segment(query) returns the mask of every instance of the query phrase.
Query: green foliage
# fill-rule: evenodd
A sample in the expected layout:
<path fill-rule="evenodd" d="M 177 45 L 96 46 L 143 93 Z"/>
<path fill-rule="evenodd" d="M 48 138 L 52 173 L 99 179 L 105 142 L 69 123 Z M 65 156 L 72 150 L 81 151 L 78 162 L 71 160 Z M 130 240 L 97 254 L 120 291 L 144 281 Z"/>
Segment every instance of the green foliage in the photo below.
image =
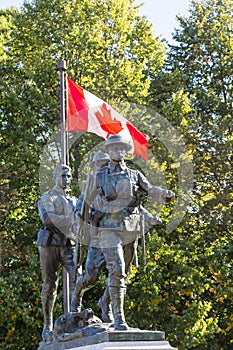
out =
<path fill-rule="evenodd" d="M 204 239 L 201 231 L 194 231 L 188 222 L 168 235 L 164 237 L 164 228 L 159 228 L 151 233 L 151 237 L 147 243 L 147 263 L 145 267 L 141 266 L 131 279 L 128 289 L 126 304 L 127 318 L 134 326 L 138 325 L 140 328 L 164 330 L 169 340 L 180 349 L 214 349 L 223 348 L 228 343 L 230 348 L 231 317 L 230 313 L 232 294 L 231 286 L 232 282 L 232 277 L 229 266 L 223 263 L 227 254 L 223 253 L 221 244 L 211 243 Z M 192 217 L 188 220 L 192 222 Z"/>
<path fill-rule="evenodd" d="M 185 18 L 179 17 L 181 27 L 174 36 L 178 43 L 170 47 L 167 61 L 161 72 L 154 77 L 150 89 L 150 103 L 174 125 L 183 135 L 189 150 L 192 154 L 194 170 L 194 188 L 191 200 L 189 213 L 181 226 L 167 236 L 163 231 L 154 232 L 148 246 L 148 263 L 133 280 L 129 291 L 131 299 L 126 301 L 130 311 L 128 316 L 140 321 L 142 327 L 148 326 L 147 313 L 152 314 L 153 318 L 149 324 L 150 328 L 158 327 L 166 332 L 168 338 L 180 349 L 230 349 L 232 345 L 232 309 L 231 305 L 232 295 L 232 196 L 232 76 L 233 71 L 232 60 L 232 11 L 233 1 L 191 1 L 190 16 Z M 154 142 L 153 146 L 163 159 L 163 153 L 160 145 Z M 139 302 L 131 304 L 130 300 L 136 300 L 136 295 L 143 294 Z M 170 172 L 169 166 L 165 169 Z"/>
<path fill-rule="evenodd" d="M 28 349 L 28 344 L 31 344 L 31 349 L 36 349 L 38 345 L 38 338 L 40 337 L 41 321 L 43 319 L 41 307 L 40 294 L 40 288 L 41 280 L 38 265 L 38 255 L 35 254 L 35 248 L 32 248 L 30 255 L 27 255 L 25 260 L 21 267 L 13 266 L 10 273 L 6 276 L 0 276 L 0 312 L 1 316 L 0 327 L 1 331 L 0 336 L 1 341 L 0 349 Z M 26 331 L 30 328 L 30 332 Z"/>
<path fill-rule="evenodd" d="M 4 350 L 8 349 L 25 350 L 38 348 L 39 341 L 41 340 L 41 332 L 43 325 L 43 314 L 41 304 L 40 290 L 42 282 L 39 260 L 39 254 L 34 242 L 29 250 L 25 251 L 25 257 L 23 261 L 12 257 L 8 261 L 8 265 L 9 271 L 5 268 L 0 278 L 0 330 L 0 349 Z M 54 317 L 55 319 L 62 314 L 62 285 L 60 281 L 58 298 L 54 310 Z"/>

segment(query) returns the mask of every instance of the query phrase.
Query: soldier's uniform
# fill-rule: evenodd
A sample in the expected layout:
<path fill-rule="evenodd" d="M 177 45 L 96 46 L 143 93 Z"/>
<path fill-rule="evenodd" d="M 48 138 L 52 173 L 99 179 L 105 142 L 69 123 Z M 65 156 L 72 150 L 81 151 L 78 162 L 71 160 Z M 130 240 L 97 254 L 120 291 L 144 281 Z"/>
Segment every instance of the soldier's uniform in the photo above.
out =
<path fill-rule="evenodd" d="M 46 341 L 52 337 L 53 323 L 53 309 L 57 294 L 58 282 L 58 273 L 59 265 L 62 264 L 69 274 L 70 288 L 71 294 L 75 285 L 75 268 L 73 259 L 74 247 L 75 243 L 71 239 L 67 237 L 68 232 L 71 232 L 72 226 L 71 228 L 72 217 L 77 209 L 78 205 L 76 197 L 70 196 L 68 192 L 60 186 L 57 183 L 52 189 L 44 193 L 41 198 L 37 200 L 37 205 L 39 213 L 43 226 L 38 232 L 37 243 L 39 251 L 43 283 L 41 292 L 43 313 L 44 315 L 44 325 L 42 335 L 43 340 Z M 70 173 L 70 167 L 58 165 L 54 172 L 59 174 L 63 171 Z"/>
<path fill-rule="evenodd" d="M 113 311 L 115 328 L 118 329 L 125 329 L 123 311 L 123 302 L 125 291 L 125 279 L 127 270 L 126 261 L 129 265 L 133 258 L 136 239 L 140 232 L 140 198 L 138 194 L 142 188 L 149 196 L 158 202 L 165 203 L 166 199 L 167 190 L 152 186 L 139 171 L 130 169 L 124 164 L 113 165 L 110 161 L 107 169 L 97 174 L 98 188 L 100 193 L 93 204 L 97 211 L 104 214 L 100 219 L 98 225 L 98 240 L 106 261 L 106 265 L 108 272 L 108 287 Z"/>
<path fill-rule="evenodd" d="M 76 287 L 73 294 L 71 302 L 71 312 L 81 311 L 82 301 L 83 296 L 86 291 L 93 287 L 98 279 L 100 271 L 105 263 L 104 256 L 101 249 L 99 248 L 98 237 L 96 229 L 92 230 L 88 224 L 88 234 L 90 234 L 89 241 L 89 245 L 87 257 L 85 265 L 85 270 L 82 274 L 77 277 Z M 95 174 L 89 174 L 88 179 L 85 183 L 85 189 L 79 198 L 83 203 L 80 210 L 76 211 L 76 215 L 83 219 L 83 214 L 82 209 L 85 204 L 84 202 L 87 201 L 88 214 L 91 215 L 91 210 L 90 205 L 91 199 L 95 198 L 95 188 L 96 178 Z M 102 168 L 105 168 L 107 163 L 109 159 L 108 155 L 102 152 L 97 152 L 94 156 L 90 164 L 90 166 L 94 172 Z M 86 237 L 82 235 L 82 231 L 80 239 L 82 245 L 86 245 Z M 105 300 L 109 308 L 110 300 L 108 293 L 105 293 Z M 107 314 L 102 318 L 106 322 L 110 322 L 109 316 Z M 85 221 L 83 224 L 86 225 Z"/>
<path fill-rule="evenodd" d="M 81 311 L 82 303 L 82 299 L 85 292 L 94 286 L 98 279 L 102 268 L 106 264 L 102 250 L 99 246 L 98 235 L 98 230 L 94 227 L 90 231 L 90 239 L 88 252 L 85 267 L 85 272 L 78 276 L 74 293 L 71 303 L 71 311 Z M 102 310 L 102 317 L 103 321 L 108 323 L 113 322 L 113 318 L 110 305 L 110 299 L 108 286 L 107 286 L 102 297 L 99 300 L 98 304 Z M 137 241 L 134 236 L 133 239 L 129 244 L 124 245 L 123 250 L 124 250 L 125 272 L 127 275 L 131 263 L 137 248 Z M 102 152 L 97 152 L 94 156 L 90 166 L 94 171 L 102 170 L 107 168 L 107 164 L 110 159 L 108 155 Z M 140 207 L 140 212 L 143 212 L 146 221 L 150 227 L 158 223 L 158 218 L 149 213 L 144 207 Z M 91 193 L 91 195 L 87 195 L 90 201 L 90 197 L 95 198 L 94 194 L 95 190 L 94 188 L 96 180 L 94 175 L 89 175 L 92 179 L 90 182 L 92 186 L 85 184 L 85 193 L 88 189 Z M 78 216 L 82 218 L 81 207 L 80 205 L 80 210 L 76 211 Z M 84 193 L 82 193 L 78 200 L 80 201 L 84 201 Z M 85 237 L 79 240 L 86 246 Z"/>
<path fill-rule="evenodd" d="M 116 330 L 124 330 L 128 329 L 124 316 L 123 306 L 125 290 L 125 281 L 126 273 L 134 255 L 135 247 L 135 243 L 140 232 L 140 191 L 146 193 L 157 202 L 164 203 L 169 202 L 168 198 L 174 197 L 174 192 L 154 186 L 149 183 L 141 172 L 128 168 L 123 160 L 119 161 L 115 161 L 111 160 L 106 168 L 96 173 L 96 187 L 97 195 L 91 206 L 95 211 L 93 217 L 93 221 L 98 227 L 97 233 L 99 246 L 103 253 L 108 273 L 108 289 L 110 297 L 114 320 L 114 325 Z M 122 147 L 128 152 L 131 147 L 128 141 L 123 140 L 119 135 L 113 135 L 107 140 L 103 151 L 110 153 L 111 148 L 116 145 Z"/>

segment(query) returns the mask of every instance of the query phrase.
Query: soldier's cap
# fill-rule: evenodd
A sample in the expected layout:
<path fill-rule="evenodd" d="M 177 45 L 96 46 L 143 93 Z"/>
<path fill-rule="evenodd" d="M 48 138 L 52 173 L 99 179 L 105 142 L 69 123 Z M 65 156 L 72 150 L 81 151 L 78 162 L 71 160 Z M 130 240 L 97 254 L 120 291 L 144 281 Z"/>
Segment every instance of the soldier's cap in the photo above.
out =
<path fill-rule="evenodd" d="M 130 151 L 132 148 L 132 146 L 129 139 L 127 139 L 121 135 L 115 134 L 117 135 L 112 135 L 107 139 L 105 143 L 101 148 L 101 149 L 103 152 L 107 152 L 110 146 L 115 144 L 119 144 L 123 145 L 125 150 L 128 151 Z"/>
<path fill-rule="evenodd" d="M 106 162 L 110 160 L 110 158 L 108 154 L 101 151 L 98 151 L 93 157 L 90 163 L 90 166 L 92 166 L 96 163 L 101 162 Z"/>
<path fill-rule="evenodd" d="M 64 164 L 60 164 L 56 165 L 56 166 L 53 171 L 53 177 L 56 177 L 57 175 L 61 175 L 63 170 L 67 170 L 67 174 L 68 172 L 71 176 L 71 168 L 68 166 Z"/>

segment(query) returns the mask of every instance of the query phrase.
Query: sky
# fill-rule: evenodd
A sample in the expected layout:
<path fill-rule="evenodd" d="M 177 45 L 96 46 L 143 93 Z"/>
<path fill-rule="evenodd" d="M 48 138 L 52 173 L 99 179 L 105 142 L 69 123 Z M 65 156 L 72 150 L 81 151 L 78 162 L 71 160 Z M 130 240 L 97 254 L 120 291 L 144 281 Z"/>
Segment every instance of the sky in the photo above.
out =
<path fill-rule="evenodd" d="M 177 14 L 186 15 L 188 14 L 189 0 L 135 0 L 136 4 L 144 3 L 140 11 L 141 14 L 147 16 L 151 23 L 153 23 L 155 36 L 161 36 L 171 43 L 172 41 L 172 33 L 174 29 L 179 27 L 176 17 Z M 4 8 L 14 6 L 18 7 L 23 4 L 23 0 L 0 0 L 0 8 Z"/>

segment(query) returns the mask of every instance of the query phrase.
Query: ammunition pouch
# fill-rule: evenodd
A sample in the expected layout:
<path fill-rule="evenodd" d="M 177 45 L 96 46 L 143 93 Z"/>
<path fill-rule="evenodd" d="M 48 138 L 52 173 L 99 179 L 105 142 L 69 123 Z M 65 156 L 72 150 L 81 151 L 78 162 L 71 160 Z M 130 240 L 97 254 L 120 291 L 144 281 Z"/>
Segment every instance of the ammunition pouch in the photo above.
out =
<path fill-rule="evenodd" d="M 52 232 L 46 227 L 42 227 L 38 232 L 37 238 L 37 242 L 36 242 L 38 246 L 49 246 L 51 244 L 52 238 Z"/>
<path fill-rule="evenodd" d="M 125 229 L 127 231 L 131 232 L 133 231 L 139 233 L 140 231 L 140 215 L 138 209 L 139 208 L 132 207 L 128 207 L 122 210 L 122 219 L 124 223 Z"/>
<path fill-rule="evenodd" d="M 62 242 L 64 240 L 64 236 L 57 228 L 53 227 L 48 227 L 44 226 L 38 231 L 37 238 L 37 242 L 36 242 L 38 246 L 50 246 L 53 238 L 53 234 L 57 234 Z M 59 243 L 56 245 L 60 245 Z M 68 243 L 69 239 L 67 242 Z"/>

